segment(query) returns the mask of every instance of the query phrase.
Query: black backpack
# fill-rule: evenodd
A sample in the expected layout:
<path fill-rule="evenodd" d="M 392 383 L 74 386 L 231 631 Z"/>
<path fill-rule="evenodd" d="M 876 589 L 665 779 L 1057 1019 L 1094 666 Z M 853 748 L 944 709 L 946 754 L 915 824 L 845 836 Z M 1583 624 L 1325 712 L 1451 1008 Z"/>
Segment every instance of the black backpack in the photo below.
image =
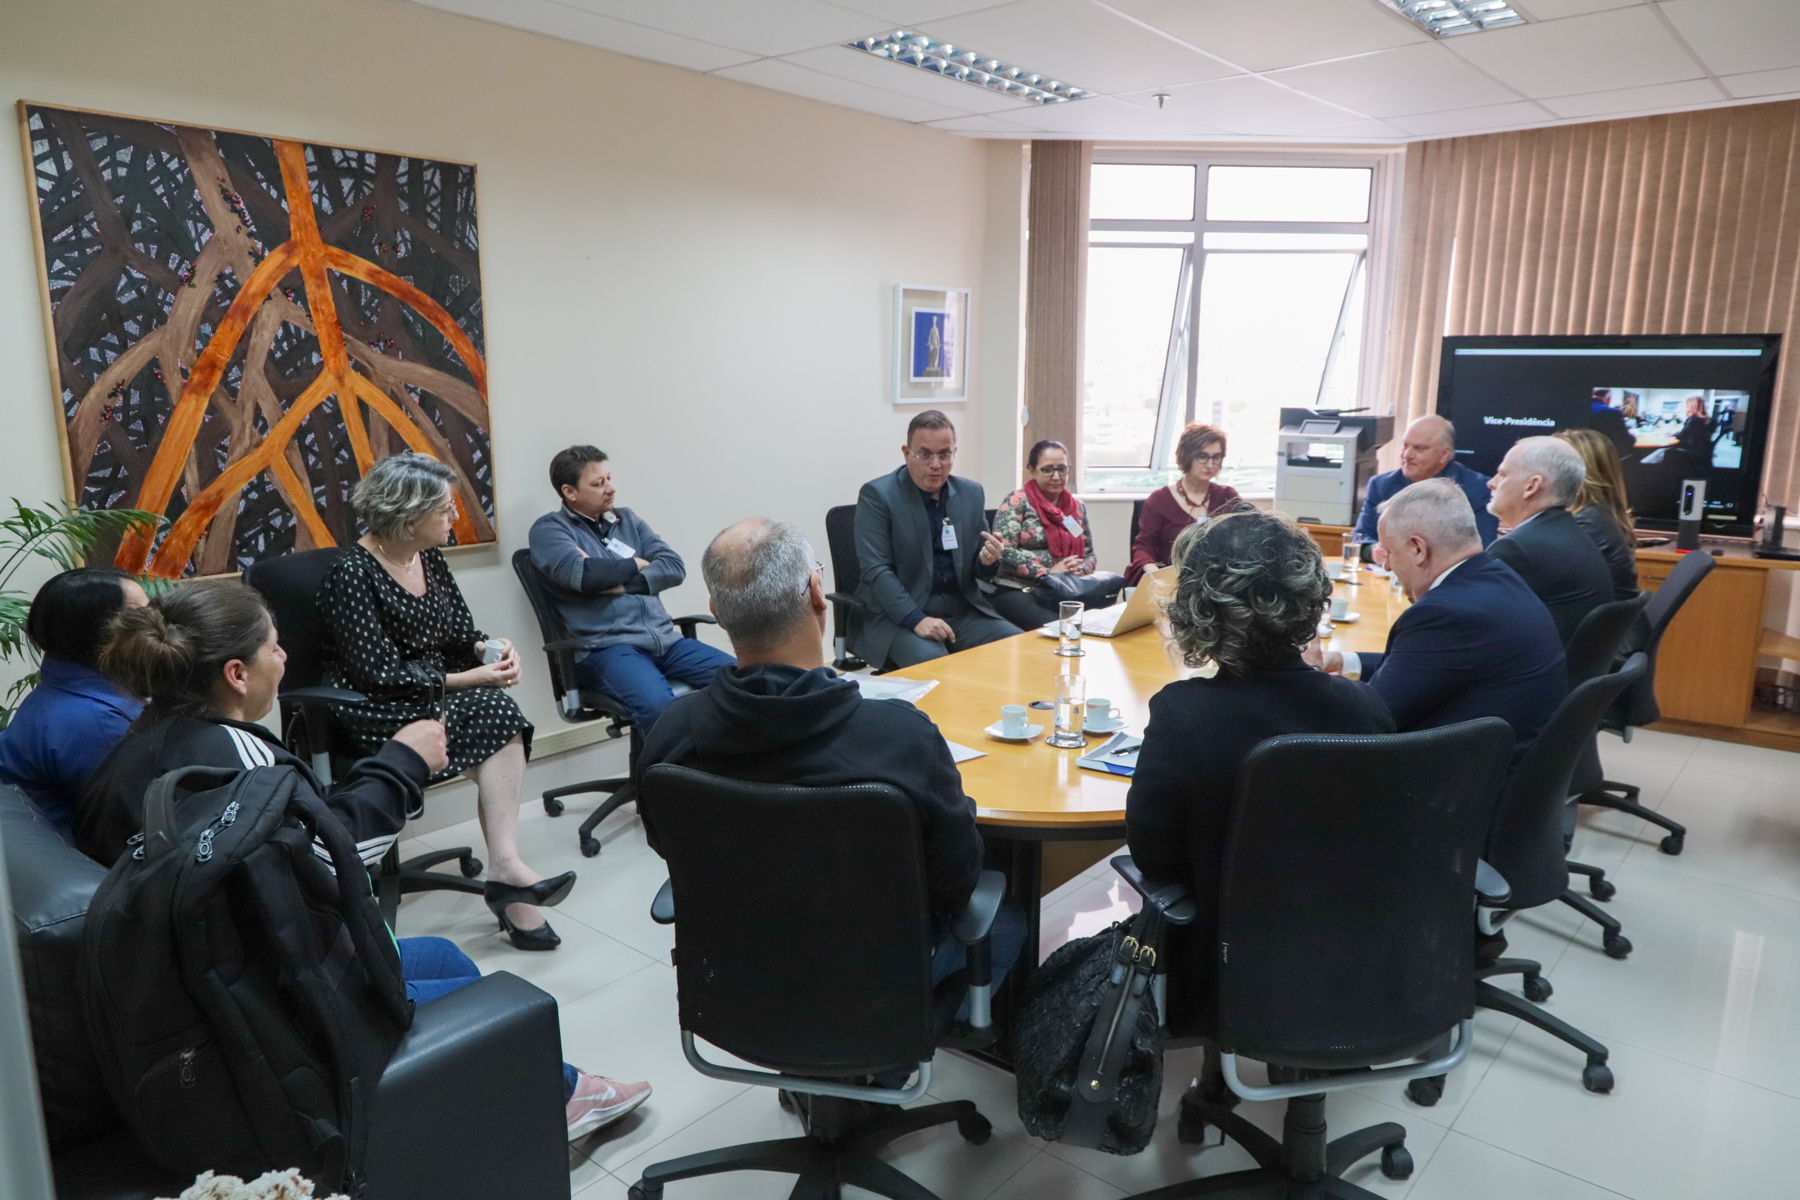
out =
<path fill-rule="evenodd" d="M 281 765 L 244 770 L 191 766 L 161 776 L 145 793 L 145 827 L 98 888 L 86 915 L 79 990 L 89 1034 L 114 1101 L 146 1152 L 164 1167 L 192 1175 L 208 1169 L 251 1177 L 265 1170 L 297 1167 L 325 1191 L 355 1190 L 377 1084 L 411 1020 L 396 945 L 382 922 L 354 844 L 300 769 Z M 315 840 L 330 856 L 331 868 L 314 852 Z"/>

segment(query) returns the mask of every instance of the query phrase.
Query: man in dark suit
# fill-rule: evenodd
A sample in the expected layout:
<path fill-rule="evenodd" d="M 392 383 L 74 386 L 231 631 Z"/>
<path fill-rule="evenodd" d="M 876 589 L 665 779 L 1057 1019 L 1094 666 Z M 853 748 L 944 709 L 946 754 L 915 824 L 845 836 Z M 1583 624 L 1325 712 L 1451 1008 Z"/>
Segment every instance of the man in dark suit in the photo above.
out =
<path fill-rule="evenodd" d="M 1485 547 L 1498 536 L 1498 524 L 1485 508 L 1487 477 L 1455 461 L 1455 428 L 1446 418 L 1432 414 L 1417 418 L 1406 427 L 1401 440 L 1401 464 L 1398 469 L 1375 476 L 1369 483 L 1354 532 L 1358 541 L 1373 542 L 1378 538 L 1378 517 L 1380 506 L 1412 484 L 1432 478 L 1444 478 L 1457 485 L 1467 497 L 1475 514 L 1482 543 Z"/>
<path fill-rule="evenodd" d="M 1485 716 L 1500 716 L 1512 726 L 1516 737 L 1515 764 L 1568 691 L 1562 644 L 1548 610 L 1513 569 L 1482 549 L 1474 512 L 1461 490 L 1450 480 L 1428 480 L 1406 489 L 1382 506 L 1378 530 L 1389 564 L 1413 603 L 1391 627 L 1385 653 L 1360 655 L 1308 648 L 1308 662 L 1364 680 L 1383 698 L 1400 731 L 1438 727 Z"/>
<path fill-rule="evenodd" d="M 1514 444 L 1487 485 L 1491 493 L 1487 508 L 1510 531 L 1493 543 L 1488 552 L 1514 569 L 1550 611 L 1565 647 L 1583 618 L 1594 608 L 1612 599 L 1611 575 L 1602 552 L 1566 507 L 1579 493 L 1585 478 L 1585 464 L 1579 452 L 1568 442 L 1552 437 L 1529 437 Z"/>
<path fill-rule="evenodd" d="M 1014 635 L 1020 628 L 1002 619 L 978 586 L 978 578 L 992 579 L 1003 545 L 986 527 L 982 485 L 950 473 L 956 450 L 955 431 L 947 415 L 927 409 L 909 422 L 902 468 L 862 486 L 853 525 L 862 574 L 854 595 L 865 607 L 851 646 L 857 655 L 876 667 L 889 661 L 904 667 Z"/>

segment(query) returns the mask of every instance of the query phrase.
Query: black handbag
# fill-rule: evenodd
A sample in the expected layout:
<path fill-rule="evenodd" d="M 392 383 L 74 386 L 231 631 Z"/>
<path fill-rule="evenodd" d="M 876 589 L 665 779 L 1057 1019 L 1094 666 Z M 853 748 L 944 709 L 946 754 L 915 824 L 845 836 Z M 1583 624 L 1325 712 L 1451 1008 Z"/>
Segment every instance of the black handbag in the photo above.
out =
<path fill-rule="evenodd" d="M 1097 571 L 1086 575 L 1067 573 L 1046 574 L 1033 581 L 1032 590 L 1051 602 L 1079 601 L 1090 607 L 1100 607 L 1112 604 L 1125 583 L 1124 577 L 1118 573 Z"/>
<path fill-rule="evenodd" d="M 1164 921 L 1149 904 L 1130 924 L 1118 923 L 1100 934 L 1070 942 L 1053 953 L 1026 981 L 1014 1050 L 1019 1114 L 1028 1131 L 1036 1137 L 1128 1156 L 1142 1151 L 1154 1133 L 1161 1090 L 1164 1037 L 1150 986 Z"/>

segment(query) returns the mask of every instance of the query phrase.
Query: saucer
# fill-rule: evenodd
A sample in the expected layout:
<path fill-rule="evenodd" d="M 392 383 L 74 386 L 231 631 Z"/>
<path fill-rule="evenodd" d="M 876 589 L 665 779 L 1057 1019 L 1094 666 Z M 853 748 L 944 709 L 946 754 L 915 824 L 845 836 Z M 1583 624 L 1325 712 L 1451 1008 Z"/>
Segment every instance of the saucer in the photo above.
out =
<path fill-rule="evenodd" d="M 1027 732 L 1022 736 L 1016 737 L 1008 736 L 1002 732 L 1003 726 L 999 721 L 983 730 L 986 734 L 997 739 L 1015 742 L 1027 742 L 1044 732 L 1046 726 L 1034 724 L 1028 725 Z"/>
<path fill-rule="evenodd" d="M 1122 719 L 1109 718 L 1101 721 L 1089 721 L 1084 726 L 1084 732 L 1089 735 L 1102 735 L 1114 732 L 1124 727 L 1125 723 Z"/>
<path fill-rule="evenodd" d="M 1344 617 L 1327 617 L 1332 623 L 1343 624 L 1354 623 L 1360 620 L 1361 614 L 1356 612 L 1348 612 Z"/>

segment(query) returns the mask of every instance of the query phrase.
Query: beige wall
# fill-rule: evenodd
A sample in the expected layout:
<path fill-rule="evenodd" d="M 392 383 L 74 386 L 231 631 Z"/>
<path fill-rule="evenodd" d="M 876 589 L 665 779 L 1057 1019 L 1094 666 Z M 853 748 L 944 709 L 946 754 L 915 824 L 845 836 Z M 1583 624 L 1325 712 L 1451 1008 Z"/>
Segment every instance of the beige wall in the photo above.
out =
<path fill-rule="evenodd" d="M 801 522 L 825 560 L 825 508 L 853 501 L 860 482 L 893 466 L 910 412 L 888 403 L 893 284 L 900 282 L 971 286 L 977 290 L 970 402 L 946 407 L 961 427 L 962 472 L 984 474 L 984 410 L 1012 411 L 1017 395 L 982 398 L 984 388 L 1016 389 L 1017 284 L 1008 294 L 983 256 L 987 228 L 1012 226 L 1000 257 L 1017 263 L 1018 193 L 989 202 L 990 181 L 1018 188 L 1019 152 L 950 135 L 469 20 L 396 0 L 31 0 L 9 6 L 0 49 L 0 96 L 9 112 L 0 163 L 0 407 L 8 434 L 0 493 L 43 502 L 63 490 L 13 103 L 22 99 L 477 163 L 501 544 L 453 557 L 478 624 L 535 648 L 538 635 L 506 561 L 553 499 L 544 476 L 549 455 L 571 441 L 594 441 L 612 454 L 622 502 L 637 509 L 688 559 L 691 582 L 664 597 L 672 613 L 706 610 L 697 564 L 706 539 L 736 517 L 763 512 Z M 542 733 L 558 728 L 540 659 L 531 653 L 520 698 Z M 980 352 L 998 336 L 1013 361 L 989 366 Z"/>

